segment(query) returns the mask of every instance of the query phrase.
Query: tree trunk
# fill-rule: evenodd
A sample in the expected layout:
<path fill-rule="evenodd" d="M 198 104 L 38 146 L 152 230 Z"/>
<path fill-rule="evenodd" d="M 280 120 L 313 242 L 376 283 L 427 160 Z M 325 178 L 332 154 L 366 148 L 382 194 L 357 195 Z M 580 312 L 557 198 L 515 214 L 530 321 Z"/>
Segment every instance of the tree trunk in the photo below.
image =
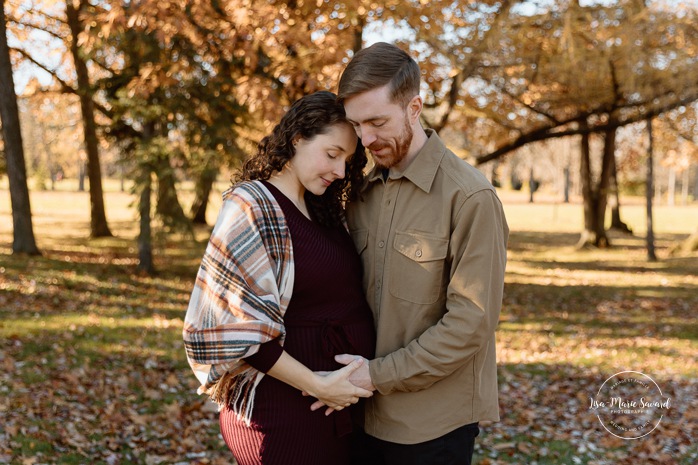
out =
<path fill-rule="evenodd" d="M 654 202 L 661 206 L 662 198 L 662 187 L 661 183 L 659 179 L 653 179 L 654 198 Z"/>
<path fill-rule="evenodd" d="M 66 4 L 67 21 L 71 32 L 71 41 L 70 48 L 76 71 L 78 90 L 81 108 L 84 131 L 85 148 L 87 155 L 87 172 L 90 185 L 91 225 L 91 237 L 109 237 L 113 235 L 108 226 L 105 212 L 98 144 L 94 111 L 94 105 L 86 62 L 82 56 L 78 44 L 78 37 L 83 28 L 79 17 L 80 11 L 84 3 L 80 3 L 80 9 L 76 9 L 70 0 Z"/>
<path fill-rule="evenodd" d="M 217 169 L 206 168 L 202 172 L 196 181 L 195 192 L 195 199 L 192 205 L 191 210 L 192 219 L 193 223 L 203 225 L 207 224 L 206 219 L 206 213 L 210 195 L 216 178 L 218 173 Z"/>
<path fill-rule="evenodd" d="M 593 213 L 595 209 L 595 204 L 594 193 L 592 187 L 592 178 L 591 174 L 590 157 L 589 135 L 585 134 L 581 136 L 580 151 L 580 177 L 582 192 L 584 215 L 584 228 L 577 247 L 582 247 L 590 243 L 594 243 L 596 227 L 594 223 L 595 217 Z"/>
<path fill-rule="evenodd" d="M 624 233 L 632 235 L 632 229 L 625 223 L 621 220 L 620 213 L 620 201 L 616 159 L 615 154 L 611 155 L 610 164 L 610 194 L 611 194 L 609 202 L 611 206 L 611 224 L 610 228 Z"/>
<path fill-rule="evenodd" d="M 676 171 L 674 167 L 670 165 L 668 173 L 667 194 L 667 205 L 671 206 L 675 206 L 675 197 L 676 175 Z"/>
<path fill-rule="evenodd" d="M 615 150 L 615 130 L 609 130 L 605 135 L 601 172 L 599 177 L 598 184 L 594 186 L 591 169 L 591 159 L 589 139 L 589 135 L 583 133 L 581 144 L 581 172 L 582 192 L 584 204 L 584 229 L 577 246 L 581 248 L 590 246 L 603 248 L 611 246 L 606 232 L 605 225 L 605 217 L 612 162 Z M 582 121 L 581 125 L 586 127 L 586 122 Z"/>
<path fill-rule="evenodd" d="M 606 247 L 610 246 L 605 227 L 606 192 L 608 187 L 609 171 L 606 160 L 606 149 L 604 149 L 604 160 L 601 175 L 597 187 L 594 188 L 591 169 L 591 159 L 589 139 L 589 134 L 583 134 L 581 139 L 580 174 L 584 207 L 584 229 L 577 244 L 577 248 L 594 247 Z M 587 125 L 583 120 L 582 125 Z"/>
<path fill-rule="evenodd" d="M 605 218 L 611 175 L 611 169 L 615 159 L 616 137 L 616 127 L 605 133 L 603 157 L 602 162 L 602 169 L 597 190 L 598 194 L 598 208 L 597 212 L 598 220 L 598 225 L 603 233 L 605 244 L 599 244 L 600 247 L 609 246 L 610 244 L 606 235 L 605 226 Z"/>
<path fill-rule="evenodd" d="M 45 127 L 39 125 L 40 138 L 41 142 L 45 150 L 46 156 L 46 166 L 49 172 L 50 188 L 51 191 L 55 191 L 55 186 L 56 180 L 58 173 L 57 164 L 53 161 L 57 158 L 52 148 L 51 142 L 47 139 Z"/>
<path fill-rule="evenodd" d="M 499 170 L 500 166 L 500 161 L 496 160 L 489 166 L 490 170 L 489 179 L 492 186 L 499 189 L 502 185 L 500 178 Z"/>
<path fill-rule="evenodd" d="M 13 222 L 13 253 L 24 253 L 32 255 L 39 255 L 40 253 L 36 244 L 33 229 L 30 200 L 26 172 L 26 167 L 21 134 L 18 108 L 14 86 L 14 82 L 7 40 L 6 21 L 3 1 L 0 7 L 0 118 L 4 143 L 4 149 L 10 192 Z"/>
<path fill-rule="evenodd" d="M 363 47 L 363 33 L 365 25 L 365 20 L 363 16 L 358 13 L 352 20 L 353 38 L 353 42 L 352 49 L 354 53 L 360 51 Z"/>
<path fill-rule="evenodd" d="M 155 274 L 155 269 L 153 259 L 152 243 L 151 214 L 152 176 L 150 167 L 142 166 L 143 174 L 140 184 L 140 196 L 138 208 L 140 221 L 140 230 L 138 238 L 138 245 L 139 261 L 137 269 L 141 272 L 151 275 Z"/>
<path fill-rule="evenodd" d="M 78 191 L 80 192 L 84 192 L 85 190 L 85 186 L 86 166 L 85 161 L 81 156 L 78 163 L 79 163 L 78 182 Z"/>
<path fill-rule="evenodd" d="M 564 199 L 564 203 L 569 203 L 570 181 L 570 170 L 569 166 L 566 166 L 563 171 L 564 183 L 563 191 Z"/>
<path fill-rule="evenodd" d="M 175 174 L 168 157 L 164 156 L 158 159 L 155 171 L 158 180 L 156 212 L 161 218 L 165 226 L 172 230 L 179 230 L 193 235 L 191 226 L 191 222 L 184 212 L 177 195 Z"/>
<path fill-rule="evenodd" d="M 650 117 L 647 121 L 647 126 L 649 141 L 647 156 L 646 191 L 646 204 L 647 226 L 646 243 L 648 261 L 657 261 L 657 258 L 655 250 L 653 224 L 652 204 L 653 194 L 653 147 L 654 143 L 652 125 L 652 120 Z"/>

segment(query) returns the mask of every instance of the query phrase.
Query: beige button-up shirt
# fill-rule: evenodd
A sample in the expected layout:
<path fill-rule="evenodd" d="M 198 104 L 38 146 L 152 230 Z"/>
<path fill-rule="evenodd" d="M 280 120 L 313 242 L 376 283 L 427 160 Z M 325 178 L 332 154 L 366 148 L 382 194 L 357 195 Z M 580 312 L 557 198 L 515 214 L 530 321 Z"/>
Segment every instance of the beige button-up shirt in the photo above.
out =
<path fill-rule="evenodd" d="M 368 434 L 384 440 L 405 444 L 419 443 L 439 437 L 461 426 L 478 421 L 499 420 L 495 335 L 502 300 L 508 230 L 502 207 L 493 187 L 480 172 L 448 150 L 435 132 L 428 130 L 429 140 L 402 174 L 391 170 L 386 180 L 376 168 L 368 175 L 362 201 L 349 204 L 348 220 L 351 233 L 362 260 L 364 289 L 375 319 L 377 331 L 377 352 L 369 367 L 371 378 L 378 391 L 366 404 L 365 429 Z"/>

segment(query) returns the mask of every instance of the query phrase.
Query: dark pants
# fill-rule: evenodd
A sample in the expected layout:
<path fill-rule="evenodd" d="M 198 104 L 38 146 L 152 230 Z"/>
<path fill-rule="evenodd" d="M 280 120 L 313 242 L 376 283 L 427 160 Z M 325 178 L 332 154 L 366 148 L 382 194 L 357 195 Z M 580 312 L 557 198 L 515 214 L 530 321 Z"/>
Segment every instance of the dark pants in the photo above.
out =
<path fill-rule="evenodd" d="M 353 434 L 351 449 L 351 464 L 356 465 L 471 465 L 474 447 L 474 442 L 479 433 L 478 423 L 473 423 L 459 428 L 441 437 L 421 443 L 413 444 L 399 444 L 378 439 L 367 434 L 360 429 Z"/>

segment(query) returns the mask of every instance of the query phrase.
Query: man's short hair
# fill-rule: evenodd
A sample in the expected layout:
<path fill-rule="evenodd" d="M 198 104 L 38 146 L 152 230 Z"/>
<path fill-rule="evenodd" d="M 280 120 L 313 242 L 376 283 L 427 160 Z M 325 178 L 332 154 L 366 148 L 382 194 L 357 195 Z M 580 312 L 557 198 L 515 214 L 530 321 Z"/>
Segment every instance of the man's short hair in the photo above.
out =
<path fill-rule="evenodd" d="M 418 65 L 406 52 L 394 45 L 383 42 L 378 42 L 356 53 L 344 71 L 340 79 L 338 91 L 338 99 L 342 102 L 351 97 L 390 84 L 390 96 L 393 102 L 406 106 L 413 97 L 419 94 L 421 72 Z"/>

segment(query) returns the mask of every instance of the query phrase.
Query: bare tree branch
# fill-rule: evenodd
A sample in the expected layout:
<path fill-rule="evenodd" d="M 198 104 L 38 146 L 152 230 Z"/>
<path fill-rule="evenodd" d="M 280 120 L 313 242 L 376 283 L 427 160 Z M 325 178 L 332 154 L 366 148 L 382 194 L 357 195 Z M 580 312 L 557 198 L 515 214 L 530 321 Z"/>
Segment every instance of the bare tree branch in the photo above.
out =
<path fill-rule="evenodd" d="M 698 145 L 698 140 L 697 140 L 686 133 L 681 129 L 677 126 L 675 122 L 669 119 L 667 119 L 662 121 L 668 125 L 672 132 L 682 139 L 694 145 Z"/>
<path fill-rule="evenodd" d="M 38 67 L 51 75 L 59 84 L 61 88 L 60 92 L 69 94 L 78 95 L 78 91 L 65 81 L 59 77 L 56 70 L 50 68 L 32 57 L 29 53 L 22 49 L 14 48 L 9 49 L 18 53 Z M 109 119 L 113 119 L 113 112 L 103 105 L 94 100 L 94 105 L 97 110 Z M 46 89 L 42 89 L 42 91 L 46 91 Z"/>
<path fill-rule="evenodd" d="M 41 26 L 34 24 L 21 21 L 23 22 L 17 22 L 16 24 L 32 29 L 43 32 L 48 34 L 54 38 L 64 42 L 67 40 L 67 36 L 62 36 L 60 33 L 49 29 L 45 26 Z"/>
<path fill-rule="evenodd" d="M 539 128 L 523 134 L 513 141 L 508 143 L 488 154 L 476 158 L 476 164 L 482 164 L 499 158 L 529 143 L 570 136 L 604 132 L 655 117 L 666 112 L 698 100 L 698 94 L 693 94 L 682 99 L 677 100 L 625 119 L 607 119 L 605 123 L 586 127 L 580 127 L 575 129 L 559 130 L 559 128 L 576 121 L 586 120 L 590 115 L 602 116 L 608 114 L 607 109 L 601 112 L 594 111 L 578 115 L 573 119 L 557 126 Z"/>
<path fill-rule="evenodd" d="M 495 86 L 504 94 L 516 102 L 533 112 L 545 118 L 551 122 L 556 125 L 560 124 L 556 117 L 535 107 L 535 106 L 523 102 L 519 96 L 515 95 L 509 91 L 505 87 L 499 86 Z"/>
<path fill-rule="evenodd" d="M 452 78 L 451 87 L 448 94 L 447 107 L 437 124 L 433 127 L 438 133 L 446 126 L 451 113 L 457 103 L 460 89 L 463 83 L 478 67 L 478 61 L 474 58 L 479 58 L 488 46 L 490 37 L 495 33 L 499 33 L 501 29 L 499 25 L 508 15 L 514 3 L 509 0 L 504 0 L 499 11 L 495 14 L 492 22 L 482 38 L 475 46 L 472 51 L 468 60 Z"/>
<path fill-rule="evenodd" d="M 76 93 L 75 89 L 70 85 L 58 76 L 57 70 L 52 69 L 37 60 L 30 54 L 26 51 L 22 49 L 18 48 L 10 48 L 10 50 L 19 54 L 32 63 L 49 74 L 59 83 L 61 87 L 63 92 L 68 93 Z"/>

